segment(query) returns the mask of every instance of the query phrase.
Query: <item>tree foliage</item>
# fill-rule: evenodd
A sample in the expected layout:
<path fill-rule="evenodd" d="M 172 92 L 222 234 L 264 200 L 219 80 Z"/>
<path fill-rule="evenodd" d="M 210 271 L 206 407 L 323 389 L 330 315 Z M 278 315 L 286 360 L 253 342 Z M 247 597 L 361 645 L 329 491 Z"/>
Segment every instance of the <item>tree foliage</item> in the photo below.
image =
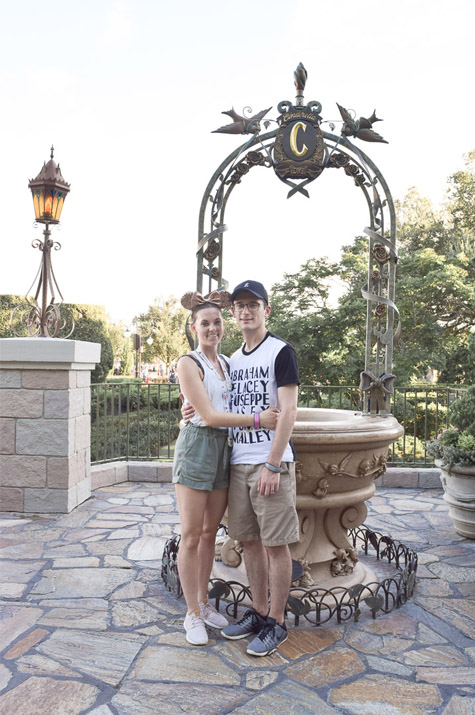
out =
<path fill-rule="evenodd" d="M 396 300 L 402 319 L 402 336 L 394 351 L 394 370 L 400 385 L 423 379 L 429 368 L 438 370 L 444 382 L 472 382 L 474 377 L 475 331 L 475 152 L 467 156 L 466 169 L 450 176 L 447 203 L 437 211 L 428 199 L 420 196 L 416 189 L 411 189 L 403 200 L 397 203 L 399 258 L 397 268 Z M 284 276 L 283 280 L 272 288 L 270 329 L 293 344 L 298 353 L 302 381 L 332 384 L 358 384 L 359 374 L 364 365 L 366 301 L 361 297 L 361 288 L 367 280 L 368 240 L 358 236 L 352 244 L 343 247 L 340 263 L 334 265 L 326 259 L 310 259 L 297 274 Z M 336 305 L 329 302 L 329 287 L 338 278 L 341 282 L 342 288 Z"/>
<path fill-rule="evenodd" d="M 119 356 L 120 358 L 120 370 L 119 368 L 120 375 L 131 375 L 134 364 L 134 353 L 130 339 L 126 339 Z"/>
<path fill-rule="evenodd" d="M 113 366 L 114 356 L 112 344 L 110 336 L 110 329 L 111 323 L 103 306 L 96 305 L 76 304 L 64 304 L 64 307 L 70 311 L 75 323 L 74 331 L 71 337 L 74 340 L 81 340 L 101 344 L 101 357 L 99 362 L 91 374 L 91 382 L 96 383 L 105 382 L 106 379 Z"/>
<path fill-rule="evenodd" d="M 241 332 L 239 329 L 233 316 L 229 314 L 228 310 L 223 311 L 224 325 L 224 334 L 221 342 L 220 351 L 223 354 L 229 357 L 243 344 L 243 337 Z"/>
<path fill-rule="evenodd" d="M 345 346 L 342 341 L 334 342 L 333 337 L 339 334 L 340 315 L 329 306 L 330 280 L 338 275 L 338 266 L 324 259 L 311 259 L 301 267 L 301 271 L 295 275 L 285 274 L 283 280 L 272 288 L 271 312 L 268 325 L 271 331 L 289 341 L 297 350 L 302 381 L 307 383 L 339 381 L 340 372 L 338 366 L 345 353 Z"/>
<path fill-rule="evenodd" d="M 16 337 L 10 326 L 11 313 L 16 306 L 25 302 L 24 296 L 3 294 L 5 295 L 0 295 L 0 338 Z"/>
<path fill-rule="evenodd" d="M 177 358 L 188 350 L 188 344 L 185 334 L 185 325 L 188 313 L 174 296 L 166 298 L 157 298 L 147 311 L 135 317 L 134 321 L 142 337 L 143 350 L 142 362 L 153 362 L 158 358 L 166 364 L 167 374 L 171 365 Z M 148 344 L 147 339 L 152 337 L 152 345 Z"/>
<path fill-rule="evenodd" d="M 123 322 L 115 323 L 108 321 L 108 328 L 110 340 L 111 340 L 114 357 L 117 358 L 121 357 L 125 346 L 130 341 L 125 337 L 126 327 Z"/>

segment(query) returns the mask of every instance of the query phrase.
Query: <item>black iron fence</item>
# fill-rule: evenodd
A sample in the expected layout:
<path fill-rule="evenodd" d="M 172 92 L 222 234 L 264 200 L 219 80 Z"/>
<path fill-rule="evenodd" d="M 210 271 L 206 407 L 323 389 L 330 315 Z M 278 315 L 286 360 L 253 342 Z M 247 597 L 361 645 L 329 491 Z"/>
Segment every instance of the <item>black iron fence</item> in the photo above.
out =
<path fill-rule="evenodd" d="M 175 441 L 179 431 L 180 409 L 179 386 L 175 384 L 145 384 L 136 382 L 95 384 L 91 388 L 91 460 L 93 464 L 119 460 L 172 460 Z M 463 388 L 418 387 L 396 387 L 392 400 L 391 411 L 404 428 L 404 434 L 392 447 L 391 464 L 402 466 L 433 466 L 433 460 L 426 452 L 426 442 L 434 438 L 449 425 L 448 407 L 464 392 Z M 310 386 L 304 385 L 299 388 L 299 406 L 328 408 L 360 411 L 362 407 L 362 395 L 356 386 Z"/>
<path fill-rule="evenodd" d="M 145 384 L 134 382 L 132 383 L 115 383 L 95 384 L 91 386 L 91 463 L 102 463 L 119 460 L 173 460 L 173 448 L 179 431 L 180 411 L 181 402 L 179 397 L 180 389 L 177 384 Z"/>

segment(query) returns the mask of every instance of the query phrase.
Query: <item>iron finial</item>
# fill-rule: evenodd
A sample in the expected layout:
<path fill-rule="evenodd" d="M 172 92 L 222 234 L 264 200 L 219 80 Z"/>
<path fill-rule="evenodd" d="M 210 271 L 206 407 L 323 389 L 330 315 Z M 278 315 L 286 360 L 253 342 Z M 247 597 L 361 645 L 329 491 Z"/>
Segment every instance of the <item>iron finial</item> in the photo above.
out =
<path fill-rule="evenodd" d="M 52 144 L 51 148 L 50 152 L 51 150 L 50 158 L 53 159 L 54 153 L 54 147 Z"/>
<path fill-rule="evenodd" d="M 297 90 L 296 101 L 296 106 L 303 106 L 304 103 L 303 98 L 303 94 L 308 74 L 302 62 L 301 61 L 294 72 L 294 84 Z"/>

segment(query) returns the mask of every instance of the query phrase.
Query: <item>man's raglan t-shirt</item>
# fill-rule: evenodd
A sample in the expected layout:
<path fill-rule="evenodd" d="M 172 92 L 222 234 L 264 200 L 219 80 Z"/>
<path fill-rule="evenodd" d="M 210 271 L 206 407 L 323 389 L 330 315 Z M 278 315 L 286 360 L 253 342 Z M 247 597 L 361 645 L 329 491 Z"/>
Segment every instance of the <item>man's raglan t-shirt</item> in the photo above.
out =
<path fill-rule="evenodd" d="M 230 375 L 232 383 L 232 413 L 247 414 L 261 412 L 269 408 L 278 407 L 278 388 L 287 385 L 300 384 L 298 370 L 297 356 L 293 347 L 285 341 L 268 332 L 265 338 L 253 351 L 246 352 L 243 346 L 233 354 L 230 360 Z M 231 464 L 260 464 L 267 460 L 273 441 L 274 431 L 262 428 L 257 430 L 243 427 L 232 429 L 233 445 Z M 290 462 L 295 460 L 293 449 L 289 442 L 281 461 Z"/>

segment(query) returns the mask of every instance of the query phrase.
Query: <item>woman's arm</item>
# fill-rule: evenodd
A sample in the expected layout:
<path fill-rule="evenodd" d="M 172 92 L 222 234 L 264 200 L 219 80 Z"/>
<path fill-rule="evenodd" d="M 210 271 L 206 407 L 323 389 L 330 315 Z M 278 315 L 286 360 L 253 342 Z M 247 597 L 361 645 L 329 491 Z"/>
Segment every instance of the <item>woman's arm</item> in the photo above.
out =
<path fill-rule="evenodd" d="M 254 427 L 254 414 L 235 414 L 216 411 L 213 407 L 203 383 L 198 366 L 191 360 L 180 359 L 177 368 L 181 390 L 186 396 L 189 402 L 201 417 L 207 426 L 218 427 Z M 263 426 L 269 429 L 274 429 L 276 425 L 279 411 L 275 409 L 260 413 L 260 417 L 264 422 Z"/>

